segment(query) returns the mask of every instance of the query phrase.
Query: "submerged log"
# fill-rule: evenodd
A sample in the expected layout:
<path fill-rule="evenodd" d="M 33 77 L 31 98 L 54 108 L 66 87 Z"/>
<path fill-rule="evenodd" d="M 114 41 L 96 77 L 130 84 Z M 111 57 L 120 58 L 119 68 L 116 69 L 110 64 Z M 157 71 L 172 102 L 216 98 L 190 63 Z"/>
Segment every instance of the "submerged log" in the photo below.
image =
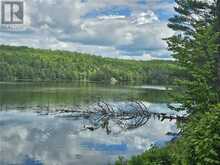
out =
<path fill-rule="evenodd" d="M 71 107 L 61 106 L 60 108 L 48 106 L 43 107 L 41 106 L 31 108 L 36 111 L 39 115 L 51 115 L 55 117 L 70 119 L 77 120 L 86 120 L 88 124 L 84 126 L 83 130 L 87 130 L 94 131 L 100 128 L 105 129 L 108 135 L 112 132 L 111 129 L 113 125 L 117 125 L 119 127 L 124 131 L 138 128 L 143 126 L 151 119 L 157 119 L 161 121 L 167 120 L 171 121 L 174 120 L 180 122 L 185 122 L 188 118 L 185 116 L 180 116 L 173 114 L 174 115 L 163 113 L 150 111 L 148 107 L 145 106 L 143 102 L 130 102 L 124 107 L 118 107 L 112 104 L 104 102 L 99 102 L 91 106 L 85 107 L 85 106 L 81 108 L 80 106 L 75 107 Z"/>

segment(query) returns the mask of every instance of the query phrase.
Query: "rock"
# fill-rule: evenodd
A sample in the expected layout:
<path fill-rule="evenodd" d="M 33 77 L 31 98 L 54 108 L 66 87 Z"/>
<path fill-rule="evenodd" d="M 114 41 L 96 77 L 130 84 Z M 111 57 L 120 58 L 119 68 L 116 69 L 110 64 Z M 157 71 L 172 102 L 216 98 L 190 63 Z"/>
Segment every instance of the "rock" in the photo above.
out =
<path fill-rule="evenodd" d="M 110 84 L 111 83 L 113 85 L 117 83 L 119 81 L 113 77 L 112 76 Z"/>

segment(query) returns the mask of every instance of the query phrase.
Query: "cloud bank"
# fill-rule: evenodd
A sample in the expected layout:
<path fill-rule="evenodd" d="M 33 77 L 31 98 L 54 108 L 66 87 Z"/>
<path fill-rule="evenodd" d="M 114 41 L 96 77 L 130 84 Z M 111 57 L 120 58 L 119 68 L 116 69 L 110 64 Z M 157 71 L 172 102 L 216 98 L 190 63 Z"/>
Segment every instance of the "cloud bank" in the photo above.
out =
<path fill-rule="evenodd" d="M 168 37 L 173 34 L 172 30 L 168 29 L 167 24 L 167 19 L 174 14 L 173 8 L 174 4 L 173 0 L 89 0 L 25 0 L 25 22 L 21 30 L 15 31 L 8 29 L 3 26 L 0 27 L 0 44 L 23 45 L 40 48 L 59 49 L 74 51 L 84 52 L 108 57 L 128 59 L 146 60 L 157 59 L 165 59 L 170 58 L 169 53 L 166 49 L 168 45 L 161 39 Z"/>

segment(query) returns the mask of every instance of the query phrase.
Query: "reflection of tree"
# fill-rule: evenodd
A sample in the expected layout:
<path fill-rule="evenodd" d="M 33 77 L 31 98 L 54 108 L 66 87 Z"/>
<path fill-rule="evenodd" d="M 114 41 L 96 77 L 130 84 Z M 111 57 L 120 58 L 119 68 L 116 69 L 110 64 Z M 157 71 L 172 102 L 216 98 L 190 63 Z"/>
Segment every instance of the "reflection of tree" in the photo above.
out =
<path fill-rule="evenodd" d="M 141 127 L 147 123 L 151 118 L 157 119 L 162 121 L 167 119 L 171 121 L 172 120 L 185 121 L 186 117 L 183 116 L 171 115 L 164 113 L 151 112 L 142 102 L 131 102 L 123 106 L 108 103 L 104 102 L 98 102 L 97 104 L 87 107 L 82 107 L 68 108 L 58 109 L 54 111 L 47 111 L 47 113 L 41 111 L 40 114 L 49 115 L 55 115 L 58 117 L 67 118 L 77 120 L 82 119 L 87 121 L 87 124 L 84 124 L 84 130 L 87 130 L 94 131 L 100 128 L 105 129 L 108 135 L 112 132 L 112 127 L 116 126 L 120 127 L 122 131 L 130 130 L 135 129 Z"/>

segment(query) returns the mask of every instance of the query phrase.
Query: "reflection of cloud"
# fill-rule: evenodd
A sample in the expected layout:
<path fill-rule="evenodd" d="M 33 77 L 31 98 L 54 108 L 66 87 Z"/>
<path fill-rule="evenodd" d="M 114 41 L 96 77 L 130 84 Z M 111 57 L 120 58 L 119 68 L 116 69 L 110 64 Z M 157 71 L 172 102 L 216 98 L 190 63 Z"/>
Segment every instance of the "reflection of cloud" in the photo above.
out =
<path fill-rule="evenodd" d="M 36 117 L 34 114 L 28 113 L 4 112 L 6 113 L 0 113 L 0 162 L 19 164 L 27 157 L 34 160 L 39 161 L 46 165 L 67 164 L 82 164 L 99 165 L 112 161 L 120 154 L 128 156 L 142 152 L 151 145 L 151 144 L 165 136 L 165 133 L 171 130 L 175 123 L 166 121 L 162 122 L 154 120 L 151 120 L 144 126 L 135 130 L 124 132 L 118 135 L 106 135 L 105 130 L 99 129 L 93 132 L 87 131 L 80 132 L 82 121 L 67 120 L 44 117 Z"/>

